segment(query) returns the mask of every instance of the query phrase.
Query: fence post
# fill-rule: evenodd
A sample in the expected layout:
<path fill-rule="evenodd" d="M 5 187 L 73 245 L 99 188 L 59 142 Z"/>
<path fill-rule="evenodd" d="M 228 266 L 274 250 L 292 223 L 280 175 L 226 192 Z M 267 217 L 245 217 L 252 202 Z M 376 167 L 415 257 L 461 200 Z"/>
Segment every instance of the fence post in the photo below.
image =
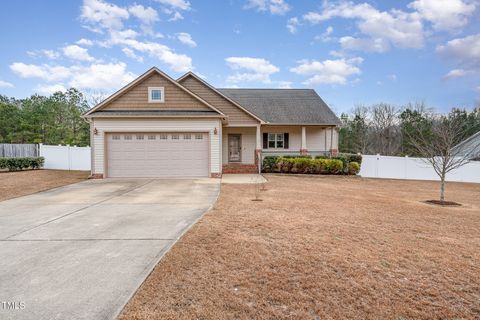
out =
<path fill-rule="evenodd" d="M 407 179 L 408 179 L 408 166 L 409 156 L 407 155 L 403 158 L 405 159 L 404 172 L 404 178 Z"/>
<path fill-rule="evenodd" d="M 68 169 L 70 172 L 71 168 L 71 148 L 69 144 L 67 144 L 67 149 L 68 165 Z"/>
<path fill-rule="evenodd" d="M 377 162 L 376 160 L 375 163 L 375 177 L 377 178 L 379 177 L 378 170 L 380 159 L 380 154 L 377 154 L 376 157 Z"/>

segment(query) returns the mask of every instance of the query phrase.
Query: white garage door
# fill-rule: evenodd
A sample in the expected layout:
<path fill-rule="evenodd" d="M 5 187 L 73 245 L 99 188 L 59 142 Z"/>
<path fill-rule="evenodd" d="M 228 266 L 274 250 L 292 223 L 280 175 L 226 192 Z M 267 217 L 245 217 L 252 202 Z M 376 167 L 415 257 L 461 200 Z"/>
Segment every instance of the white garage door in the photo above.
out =
<path fill-rule="evenodd" d="M 107 177 L 114 177 L 203 177 L 208 176 L 208 148 L 208 135 L 205 133 L 112 133 L 106 135 L 107 143 Z"/>

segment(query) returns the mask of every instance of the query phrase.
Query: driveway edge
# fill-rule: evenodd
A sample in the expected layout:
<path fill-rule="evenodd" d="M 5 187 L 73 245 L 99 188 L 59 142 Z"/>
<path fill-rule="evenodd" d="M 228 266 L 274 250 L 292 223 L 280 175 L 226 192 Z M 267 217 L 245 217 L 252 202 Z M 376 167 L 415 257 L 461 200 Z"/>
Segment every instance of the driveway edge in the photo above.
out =
<path fill-rule="evenodd" d="M 170 249 L 199 221 L 203 218 L 205 214 L 209 212 L 213 207 L 217 201 L 220 195 L 221 189 L 221 184 L 219 181 L 219 189 L 217 195 L 215 199 L 212 203 L 196 220 L 183 230 L 181 234 L 174 240 L 160 251 L 156 258 L 152 262 L 152 263 L 145 267 L 144 272 L 145 270 L 145 275 L 132 294 L 129 295 L 125 303 L 115 311 L 110 319 L 117 319 L 125 307 L 128 303 L 136 294 L 140 288 L 150 275 L 161 260 Z"/>

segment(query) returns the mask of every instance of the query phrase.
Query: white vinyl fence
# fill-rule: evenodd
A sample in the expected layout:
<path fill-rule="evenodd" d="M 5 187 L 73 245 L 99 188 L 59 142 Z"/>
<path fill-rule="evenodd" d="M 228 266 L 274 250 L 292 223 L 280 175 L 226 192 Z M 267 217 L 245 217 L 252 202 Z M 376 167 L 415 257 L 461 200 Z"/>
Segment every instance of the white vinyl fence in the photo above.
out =
<path fill-rule="evenodd" d="M 425 162 L 420 158 L 400 157 L 373 155 L 363 155 L 360 175 L 364 177 L 398 179 L 417 180 L 439 180 L 438 176 L 430 165 Z M 480 183 L 480 161 L 472 161 L 459 168 L 449 173 L 446 178 L 447 181 L 466 182 Z"/>
<path fill-rule="evenodd" d="M 44 168 L 47 169 L 72 170 L 84 170 L 88 171 L 91 167 L 91 158 L 90 147 L 63 146 L 61 145 L 56 146 L 54 145 L 47 145 L 39 144 L 40 156 L 44 157 L 45 161 Z"/>

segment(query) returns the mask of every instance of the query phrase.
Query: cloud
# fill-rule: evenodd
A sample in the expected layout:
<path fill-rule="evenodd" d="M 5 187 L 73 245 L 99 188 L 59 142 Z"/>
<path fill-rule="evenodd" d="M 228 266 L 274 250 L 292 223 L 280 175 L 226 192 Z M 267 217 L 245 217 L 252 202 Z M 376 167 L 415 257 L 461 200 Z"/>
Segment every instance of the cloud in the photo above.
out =
<path fill-rule="evenodd" d="M 283 15 L 291 9 L 289 5 L 283 0 L 248 0 L 247 4 L 245 6 L 246 9 L 250 9 L 253 8 L 259 11 L 269 11 L 271 14 L 276 15 Z"/>
<path fill-rule="evenodd" d="M 187 11 L 191 9 L 191 5 L 189 1 L 181 0 L 156 0 L 156 1 L 173 9 Z"/>
<path fill-rule="evenodd" d="M 348 1 L 342 1 L 337 3 L 324 2 L 324 4 L 321 12 L 309 12 L 303 16 L 303 19 L 313 24 L 318 24 L 329 20 L 336 17 L 347 19 L 352 19 L 357 21 L 357 27 L 364 38 L 344 37 L 340 43 L 345 49 L 364 50 L 371 44 L 376 45 L 374 50 L 368 50 L 382 52 L 386 51 L 392 46 L 403 48 L 419 48 L 424 46 L 424 32 L 421 17 L 417 12 L 407 13 L 403 11 L 394 9 L 387 11 L 381 11 L 366 3 L 358 4 Z"/>
<path fill-rule="evenodd" d="M 437 46 L 436 51 L 438 53 L 442 56 L 449 59 L 456 61 L 459 65 L 472 68 L 480 69 L 480 33 L 471 35 L 461 38 L 454 39 L 447 42 L 446 44 Z"/>
<path fill-rule="evenodd" d="M 296 17 L 291 17 L 287 22 L 287 28 L 289 32 L 293 34 L 297 32 L 298 27 L 300 24 L 299 19 Z"/>
<path fill-rule="evenodd" d="M 332 37 L 330 36 L 333 32 L 334 30 L 332 26 L 328 26 L 325 31 L 320 35 L 315 37 L 314 39 L 320 41 L 324 42 L 328 42 L 332 40 Z"/>
<path fill-rule="evenodd" d="M 77 45 L 70 45 L 63 48 L 63 52 L 65 56 L 69 58 L 74 60 L 87 61 L 94 61 L 95 59 L 91 56 L 88 54 L 88 50 Z"/>
<path fill-rule="evenodd" d="M 144 24 L 152 24 L 159 20 L 158 14 L 156 10 L 150 7 L 145 8 L 144 6 L 135 4 L 135 5 L 130 6 L 128 10 L 131 14 L 140 20 Z"/>
<path fill-rule="evenodd" d="M 195 41 L 194 41 L 189 33 L 181 32 L 176 34 L 178 40 L 182 43 L 188 46 L 192 47 L 196 47 L 197 45 Z"/>
<path fill-rule="evenodd" d="M 69 85 L 76 88 L 87 89 L 91 89 L 110 90 L 117 89 L 125 85 L 134 80 L 136 76 L 132 73 L 126 71 L 126 64 L 122 62 L 117 63 L 99 64 L 94 64 L 76 71 L 70 81 Z"/>
<path fill-rule="evenodd" d="M 446 44 L 437 46 L 436 51 L 439 55 L 454 62 L 457 67 L 453 69 L 443 76 L 443 80 L 448 80 L 480 73 L 480 32 L 479 34 L 471 35 L 461 38 L 454 39 L 447 42 Z"/>
<path fill-rule="evenodd" d="M 171 15 L 171 17 L 168 21 L 175 21 L 184 19 L 183 14 L 182 16 L 181 11 L 187 11 L 191 10 L 191 5 L 189 1 L 183 0 L 155 0 L 160 3 L 165 6 L 164 7 L 162 11 L 167 14 Z"/>
<path fill-rule="evenodd" d="M 62 66 L 53 66 L 45 64 L 41 65 L 27 64 L 20 62 L 16 62 L 12 64 L 11 63 L 10 68 L 14 73 L 23 78 L 37 78 L 42 79 L 48 81 L 54 81 L 63 80 L 71 76 L 71 71 L 69 68 Z"/>
<path fill-rule="evenodd" d="M 39 85 L 34 88 L 35 91 L 42 94 L 46 94 L 49 95 L 58 92 L 65 92 L 66 90 L 66 88 L 61 84 L 56 84 L 52 85 Z"/>
<path fill-rule="evenodd" d="M 104 29 L 123 29 L 123 20 L 128 19 L 129 17 L 129 13 L 127 9 L 118 6 L 114 4 L 108 3 L 101 0 L 85 0 L 81 9 L 81 20 L 92 25 L 93 25 L 93 31 L 101 32 L 102 31 L 96 28 L 97 25 Z"/>
<path fill-rule="evenodd" d="M 28 51 L 27 54 L 33 57 L 45 56 L 46 57 L 52 60 L 57 59 L 60 57 L 60 53 L 54 50 L 47 50 L 46 49 L 42 50 Z"/>
<path fill-rule="evenodd" d="M 389 80 L 394 81 L 394 83 L 397 79 L 397 75 L 395 74 L 391 74 L 387 76 Z"/>
<path fill-rule="evenodd" d="M 68 84 L 71 87 L 75 87 L 81 89 L 116 89 L 132 81 L 136 76 L 132 73 L 126 71 L 126 64 L 122 62 L 102 64 L 100 63 L 94 63 L 87 66 L 71 65 L 73 66 L 54 66 L 46 64 L 41 65 L 27 64 L 17 62 L 10 65 L 11 70 L 22 78 L 38 78 L 48 82 L 61 81 Z M 44 89 L 54 87 L 54 85 L 41 84 Z"/>
<path fill-rule="evenodd" d="M 177 72 L 185 72 L 193 70 L 192 59 L 188 56 L 184 54 L 180 54 L 176 53 L 169 47 L 159 43 L 146 41 L 145 42 L 139 41 L 135 39 L 125 39 L 118 42 L 117 44 L 121 44 L 128 47 L 132 50 L 140 52 L 149 54 L 150 56 L 158 59 L 169 66 L 173 70 Z"/>
<path fill-rule="evenodd" d="M 468 17 L 472 15 L 476 7 L 475 3 L 461 0 L 450 0 L 446 1 L 432 0 L 416 0 L 409 4 L 408 7 L 417 10 L 422 17 L 423 18 L 431 22 L 435 30 L 440 30 L 449 31 L 463 27 L 468 23 Z"/>
<path fill-rule="evenodd" d="M 275 73 L 279 72 L 281 70 L 279 68 L 272 64 L 267 60 L 261 58 L 243 57 L 229 57 L 225 59 L 225 60 L 230 68 L 236 72 L 235 74 L 228 77 L 226 82 L 233 83 L 250 82 L 254 82 L 271 83 L 270 76 Z"/>
<path fill-rule="evenodd" d="M 6 81 L 0 80 L 0 88 L 14 88 L 14 85 L 11 83 Z"/>
<path fill-rule="evenodd" d="M 143 57 L 136 54 L 135 53 L 132 49 L 128 48 L 123 48 L 122 51 L 126 56 L 135 60 L 139 62 L 143 63 Z"/>
<path fill-rule="evenodd" d="M 87 46 L 91 46 L 95 43 L 93 41 L 88 39 L 83 38 L 79 40 L 76 43 L 76 44 L 81 45 Z"/>
<path fill-rule="evenodd" d="M 442 78 L 445 80 L 455 79 L 456 78 L 463 77 L 469 74 L 470 72 L 463 69 L 454 69 L 450 71 Z"/>
<path fill-rule="evenodd" d="M 280 89 L 289 89 L 291 88 L 292 82 L 288 81 L 278 81 L 277 83 L 277 87 Z"/>
<path fill-rule="evenodd" d="M 361 71 L 358 65 L 362 63 L 363 59 L 359 57 L 347 59 L 345 58 L 333 60 L 318 61 L 316 60 L 300 60 L 298 66 L 290 69 L 291 72 L 301 75 L 312 76 L 303 83 L 310 86 L 321 84 L 338 84 L 343 85 L 348 82 L 348 78 L 355 75 L 359 75 Z"/>

